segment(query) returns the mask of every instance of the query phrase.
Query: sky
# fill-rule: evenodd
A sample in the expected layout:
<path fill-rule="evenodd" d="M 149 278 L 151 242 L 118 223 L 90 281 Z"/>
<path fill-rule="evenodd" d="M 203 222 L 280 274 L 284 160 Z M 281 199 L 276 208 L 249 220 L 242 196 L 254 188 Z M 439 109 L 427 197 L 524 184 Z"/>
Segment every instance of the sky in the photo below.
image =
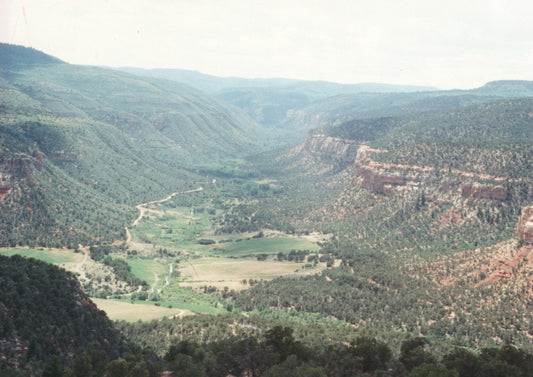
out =
<path fill-rule="evenodd" d="M 190 69 L 213 75 L 254 78 L 263 77 L 278 77 L 351 83 L 369 82 L 431 86 L 443 89 L 467 89 L 481 86 L 490 81 L 506 79 L 533 80 L 533 0 L 525 0 L 299 0 L 43 0 L 0 0 L 0 41 L 35 48 L 73 64 L 92 65 Z"/>

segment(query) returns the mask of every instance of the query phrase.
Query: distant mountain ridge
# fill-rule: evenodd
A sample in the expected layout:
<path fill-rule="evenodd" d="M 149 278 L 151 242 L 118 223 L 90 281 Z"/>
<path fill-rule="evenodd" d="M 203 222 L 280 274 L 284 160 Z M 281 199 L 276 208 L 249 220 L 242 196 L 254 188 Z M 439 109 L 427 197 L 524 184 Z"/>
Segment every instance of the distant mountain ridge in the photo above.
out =
<path fill-rule="evenodd" d="M 520 97 L 533 96 L 533 81 L 513 80 L 501 80 L 497 81 L 491 81 L 479 88 L 471 90 L 475 93 L 481 93 L 487 95 L 492 95 L 514 97 Z"/>
<path fill-rule="evenodd" d="M 344 84 L 318 80 L 306 80 L 279 78 L 257 78 L 223 77 L 206 74 L 191 70 L 177 69 L 147 69 L 132 67 L 119 67 L 114 69 L 142 76 L 160 78 L 166 79 L 183 83 L 203 91 L 207 93 L 216 95 L 220 92 L 228 90 L 258 88 L 283 88 L 287 90 L 308 91 L 314 92 L 314 97 L 324 97 L 344 93 L 373 92 L 407 92 L 437 90 L 433 87 L 408 85 L 399 85 L 380 83 L 370 83 Z"/>
<path fill-rule="evenodd" d="M 489 102 L 495 100 L 510 97 L 524 97 L 533 96 L 533 82 L 508 80 L 490 82 L 479 88 L 468 90 L 442 90 L 432 87 L 395 85 L 371 83 L 351 84 L 342 84 L 320 81 L 310 81 L 283 79 L 250 79 L 217 77 L 193 71 L 174 69 L 163 69 L 117 68 L 138 75 L 163 78 L 184 83 L 211 94 L 242 109 L 263 126 L 285 130 L 292 133 L 294 142 L 298 142 L 309 129 L 333 125 L 356 118 L 373 118 L 379 116 L 394 116 L 431 111 L 437 111 Z"/>
<path fill-rule="evenodd" d="M 300 127 L 286 127 L 288 117 L 290 113 L 303 109 L 312 104 L 335 96 L 364 93 L 409 93 L 436 90 L 436 88 L 430 87 L 374 83 L 344 84 L 322 81 L 311 81 L 279 78 L 261 79 L 250 79 L 230 77 L 220 77 L 204 74 L 194 71 L 175 69 L 153 69 L 149 70 L 137 68 L 126 67 L 116 69 L 142 76 L 162 78 L 183 83 L 189 85 L 212 95 L 219 99 L 236 106 L 243 110 L 260 124 L 270 128 L 283 129 L 292 133 L 292 138 L 296 143 L 302 134 Z"/>

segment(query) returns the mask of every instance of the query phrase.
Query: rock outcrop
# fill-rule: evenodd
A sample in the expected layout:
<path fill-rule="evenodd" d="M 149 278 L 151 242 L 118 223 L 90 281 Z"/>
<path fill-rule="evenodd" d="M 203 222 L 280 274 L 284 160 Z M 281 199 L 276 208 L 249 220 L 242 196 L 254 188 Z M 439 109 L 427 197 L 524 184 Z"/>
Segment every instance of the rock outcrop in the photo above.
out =
<path fill-rule="evenodd" d="M 483 199 L 502 200 L 506 200 L 508 192 L 507 188 L 499 185 L 493 185 L 474 183 L 466 183 L 461 186 L 461 195 L 466 198 L 478 198 Z"/>
<path fill-rule="evenodd" d="M 16 155 L 12 157 L 0 157 L 0 202 L 8 194 L 15 183 L 21 180 L 27 180 L 32 185 L 35 183 L 33 178 L 34 168 L 41 169 L 44 163 L 44 155 L 38 151 L 34 151 L 32 156 L 21 154 Z"/>
<path fill-rule="evenodd" d="M 519 221 L 516 236 L 521 239 L 522 239 L 528 244 L 533 244 L 533 206 L 529 206 L 522 209 L 522 214 Z"/>
<path fill-rule="evenodd" d="M 11 187 L 6 185 L 2 185 L 1 187 L 0 185 L 0 203 L 3 200 L 6 195 L 10 192 L 11 188 Z"/>
<path fill-rule="evenodd" d="M 403 185 L 407 183 L 407 181 L 412 181 L 414 180 L 395 172 L 388 172 L 380 169 L 378 164 L 373 164 L 369 156 L 372 153 L 377 153 L 384 152 L 381 150 L 373 149 L 367 146 L 361 146 L 358 151 L 355 161 L 354 168 L 355 175 L 354 182 L 363 188 L 386 194 L 391 194 L 394 186 Z"/>
<path fill-rule="evenodd" d="M 322 135 L 311 135 L 307 137 L 302 146 L 302 151 L 337 159 L 347 163 L 351 163 L 355 161 L 360 144 L 360 143 L 356 141 L 324 136 Z"/>
<path fill-rule="evenodd" d="M 394 185 L 400 185 L 405 183 L 405 178 L 398 174 L 382 172 L 363 165 L 356 165 L 355 170 L 356 177 L 359 178 L 359 186 L 363 188 L 379 192 L 386 194 L 390 194 Z"/>

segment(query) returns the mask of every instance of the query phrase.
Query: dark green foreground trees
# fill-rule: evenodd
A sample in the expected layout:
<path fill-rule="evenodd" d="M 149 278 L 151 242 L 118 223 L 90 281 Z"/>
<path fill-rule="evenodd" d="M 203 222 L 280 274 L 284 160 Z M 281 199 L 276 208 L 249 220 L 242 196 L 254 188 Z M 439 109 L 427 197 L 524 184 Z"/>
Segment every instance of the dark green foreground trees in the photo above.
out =
<path fill-rule="evenodd" d="M 487 348 L 478 353 L 459 347 L 439 360 L 427 347 L 427 341 L 423 338 L 412 338 L 403 342 L 399 357 L 394 357 L 386 344 L 369 337 L 359 337 L 350 344 L 325 344 L 320 348 L 312 348 L 294 339 L 292 328 L 277 326 L 260 335 L 234 337 L 206 344 L 185 340 L 171 346 L 163 360 L 157 360 L 145 354 L 120 358 L 107 363 L 102 362 L 104 356 L 95 351 L 78 355 L 67 366 L 62 367 L 57 357 L 52 357 L 45 365 L 42 377 L 147 377 L 156 376 L 165 371 L 175 377 L 215 377 L 238 376 L 267 377 L 355 377 L 386 376 L 409 377 L 522 377 L 533 376 L 533 356 L 509 345 L 501 348 Z"/>
<path fill-rule="evenodd" d="M 0 376 L 3 369 L 12 368 L 24 369 L 32 371 L 41 369 L 43 362 L 54 356 L 66 362 L 75 354 L 95 349 L 101 351 L 105 359 L 110 360 L 134 349 L 115 328 L 104 312 L 99 310 L 82 291 L 80 286 L 74 275 L 56 266 L 32 259 L 26 259 L 19 256 L 7 257 L 0 255 Z"/>

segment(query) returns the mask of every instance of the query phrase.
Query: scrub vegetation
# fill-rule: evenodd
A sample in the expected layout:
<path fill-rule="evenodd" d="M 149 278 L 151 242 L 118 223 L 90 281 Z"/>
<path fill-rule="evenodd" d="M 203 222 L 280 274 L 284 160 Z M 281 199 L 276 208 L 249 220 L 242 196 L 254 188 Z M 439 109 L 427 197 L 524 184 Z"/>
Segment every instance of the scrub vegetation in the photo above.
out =
<path fill-rule="evenodd" d="M 0 64 L 0 164 L 0 372 L 9 376 L 156 376 L 165 371 L 177 376 L 530 376 L 533 364 L 532 347 L 533 249 L 528 226 L 533 194 L 533 93 L 529 82 L 497 82 L 472 91 L 364 93 L 321 83 L 293 87 L 300 99 L 278 104 L 289 96 L 282 86 L 221 91 L 220 96 L 233 106 L 182 84 L 93 67 L 73 66 L 41 53 L 16 46 L 0 45 Z M 288 134 L 299 143 L 273 145 L 270 141 Z M 326 98 L 317 95 L 317 86 L 335 92 Z"/>

